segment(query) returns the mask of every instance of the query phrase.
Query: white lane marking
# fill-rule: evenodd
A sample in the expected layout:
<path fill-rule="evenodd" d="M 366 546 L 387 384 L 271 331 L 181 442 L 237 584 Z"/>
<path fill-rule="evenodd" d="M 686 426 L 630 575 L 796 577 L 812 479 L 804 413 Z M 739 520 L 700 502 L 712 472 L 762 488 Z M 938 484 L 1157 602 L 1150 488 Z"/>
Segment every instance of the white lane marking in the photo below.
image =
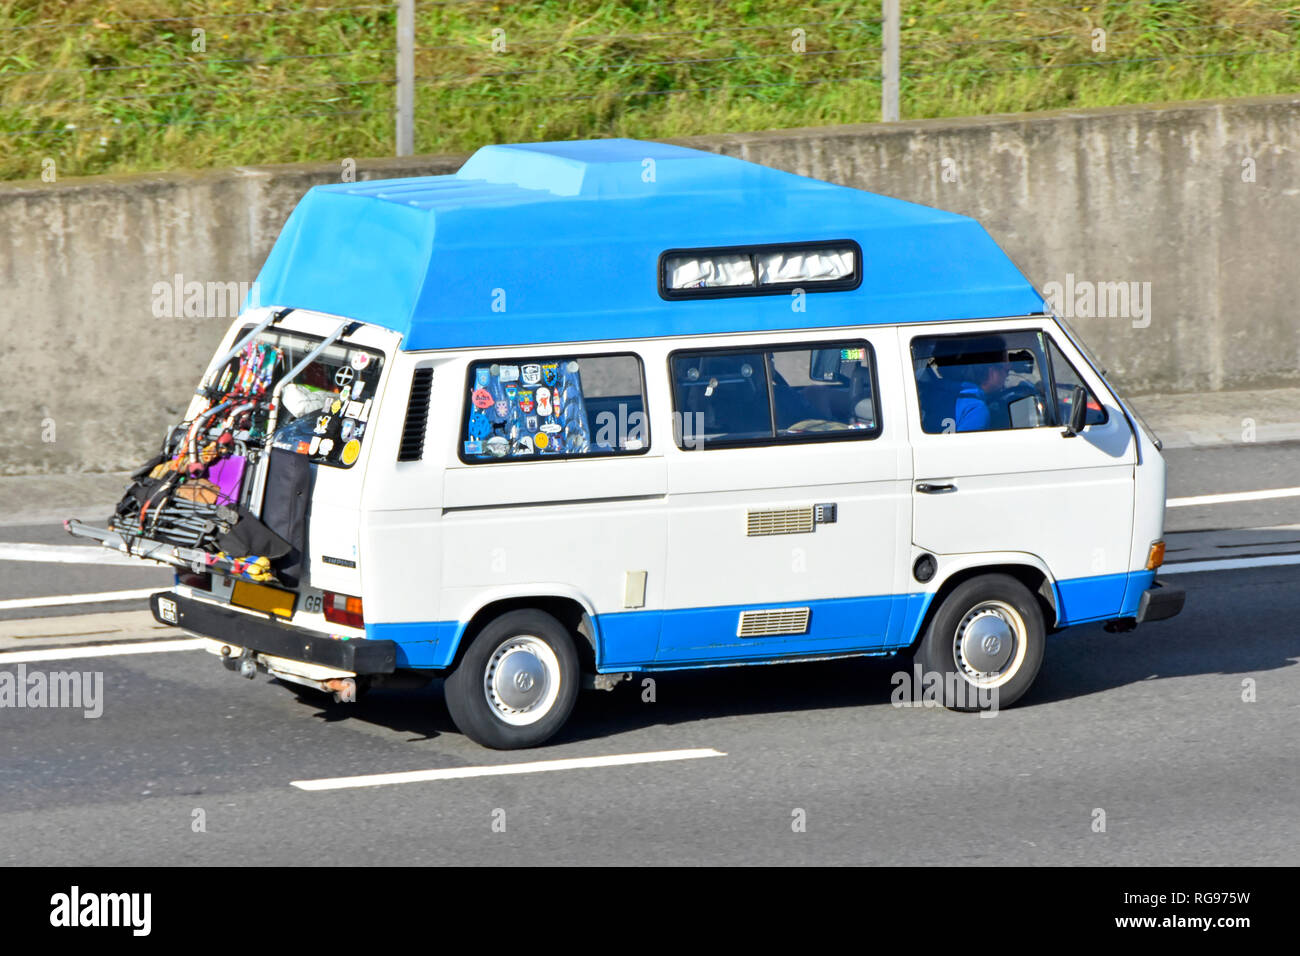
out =
<path fill-rule="evenodd" d="M 51 648 L 12 652 L 0 652 L 0 667 L 20 663 L 156 653 L 193 650 L 203 648 L 205 641 L 199 638 L 145 641 L 96 646 Z"/>
<path fill-rule="evenodd" d="M 1300 564 L 1300 554 L 1284 554 L 1226 559 L 1213 559 L 1178 562 L 1163 565 L 1158 571 L 1157 575 L 1191 572 L 1227 570 L 1257 567 L 1292 565 Z"/>
<path fill-rule="evenodd" d="M 67 595 L 0 600 L 0 610 L 61 606 L 75 604 L 102 603 L 144 599 L 166 588 L 161 586 L 148 589 L 142 589 Z"/>
<path fill-rule="evenodd" d="M 1290 487 L 1262 490 L 1205 495 L 1168 499 L 1166 503 L 1166 508 L 1209 505 L 1300 496 L 1300 487 Z"/>
<path fill-rule="evenodd" d="M 726 756 L 724 752 L 709 748 L 553 760 L 486 766 L 452 768 L 297 781 L 291 781 L 291 786 L 308 791 L 318 791 L 489 776 L 543 772 L 685 760 Z"/>

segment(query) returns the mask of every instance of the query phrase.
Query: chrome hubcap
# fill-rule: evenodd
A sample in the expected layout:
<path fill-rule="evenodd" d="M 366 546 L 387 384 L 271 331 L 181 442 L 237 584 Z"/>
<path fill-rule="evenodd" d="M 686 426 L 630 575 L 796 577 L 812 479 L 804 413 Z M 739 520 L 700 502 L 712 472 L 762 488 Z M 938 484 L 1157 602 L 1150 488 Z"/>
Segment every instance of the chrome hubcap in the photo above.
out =
<path fill-rule="evenodd" d="M 978 604 L 965 615 L 957 627 L 954 639 L 954 661 L 965 677 L 973 683 L 984 685 L 996 685 L 1004 682 L 1014 674 L 1023 658 L 1025 650 L 1025 626 L 1018 612 L 1012 606 L 1000 601 L 986 601 Z"/>
<path fill-rule="evenodd" d="M 507 639 L 493 651 L 484 674 L 484 693 L 489 704 L 500 719 L 514 725 L 530 724 L 544 717 L 554 703 L 559 691 L 559 662 L 549 645 L 533 636 L 516 636 Z"/>

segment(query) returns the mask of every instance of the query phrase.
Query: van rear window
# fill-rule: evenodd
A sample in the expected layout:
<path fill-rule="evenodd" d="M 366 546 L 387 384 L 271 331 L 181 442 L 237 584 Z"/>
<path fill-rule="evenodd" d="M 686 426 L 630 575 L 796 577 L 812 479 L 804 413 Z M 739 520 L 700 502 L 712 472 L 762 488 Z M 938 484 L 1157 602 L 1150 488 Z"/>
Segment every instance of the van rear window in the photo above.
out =
<path fill-rule="evenodd" d="M 629 354 L 475 360 L 469 364 L 460 456 L 466 463 L 584 457 L 641 453 L 649 449 L 648 422 L 645 411 L 644 376 L 639 357 Z"/>
<path fill-rule="evenodd" d="M 272 447 L 308 456 L 313 463 L 348 469 L 357 461 L 369 422 L 384 360 L 382 352 L 337 341 L 326 347 L 281 391 L 279 415 L 271 442 Z M 278 355 L 272 389 L 282 374 L 294 367 L 320 345 L 324 338 L 280 329 L 270 329 L 260 334 L 250 347 Z"/>

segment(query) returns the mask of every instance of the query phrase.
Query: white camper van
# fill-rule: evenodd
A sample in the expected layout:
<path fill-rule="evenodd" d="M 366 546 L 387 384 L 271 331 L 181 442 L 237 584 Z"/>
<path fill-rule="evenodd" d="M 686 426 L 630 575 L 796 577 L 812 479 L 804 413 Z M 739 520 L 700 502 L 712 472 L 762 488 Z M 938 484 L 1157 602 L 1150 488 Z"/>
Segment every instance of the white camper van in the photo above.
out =
<path fill-rule="evenodd" d="M 258 279 L 260 301 L 231 326 L 181 423 L 102 529 L 69 520 L 69 530 L 178 569 L 174 588 L 151 599 L 156 618 L 207 638 L 231 669 L 308 684 L 350 699 L 376 682 L 444 678 L 447 707 L 460 730 L 490 748 L 537 746 L 566 722 L 581 684 L 606 688 L 637 672 L 910 652 L 922 670 L 943 676 L 943 702 L 958 710 L 1009 706 L 1027 690 L 1041 666 L 1049 633 L 1094 621 L 1121 630 L 1179 613 L 1183 592 L 1154 581 L 1161 559 L 1166 470 L 1157 443 L 1104 378 L 1072 333 L 974 220 L 694 150 L 623 140 L 484 147 L 455 175 L 314 187 L 289 218 Z"/>

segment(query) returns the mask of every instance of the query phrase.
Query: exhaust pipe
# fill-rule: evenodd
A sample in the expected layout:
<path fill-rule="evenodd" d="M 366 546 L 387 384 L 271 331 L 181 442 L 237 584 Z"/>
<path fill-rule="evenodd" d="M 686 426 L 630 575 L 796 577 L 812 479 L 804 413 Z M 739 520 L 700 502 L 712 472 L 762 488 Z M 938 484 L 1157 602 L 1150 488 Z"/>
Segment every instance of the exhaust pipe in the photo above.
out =
<path fill-rule="evenodd" d="M 333 692 L 334 702 L 339 703 L 355 703 L 357 699 L 356 682 L 354 678 L 335 678 L 323 682 L 324 688 Z"/>

